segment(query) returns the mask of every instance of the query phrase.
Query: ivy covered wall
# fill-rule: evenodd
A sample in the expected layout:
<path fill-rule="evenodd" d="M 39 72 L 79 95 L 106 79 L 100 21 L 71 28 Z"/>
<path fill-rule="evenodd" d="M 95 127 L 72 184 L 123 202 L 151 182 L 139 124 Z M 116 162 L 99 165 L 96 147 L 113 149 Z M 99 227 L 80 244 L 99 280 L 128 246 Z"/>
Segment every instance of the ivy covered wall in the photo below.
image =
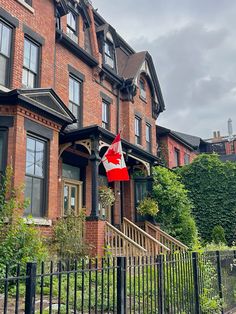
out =
<path fill-rule="evenodd" d="M 200 236 L 205 242 L 212 242 L 212 231 L 215 225 L 221 225 L 224 229 L 227 242 L 230 244 L 236 240 L 236 163 L 228 162 L 222 163 L 216 154 L 211 155 L 203 154 L 195 159 L 192 164 L 183 167 L 176 170 L 181 177 L 186 189 L 189 190 L 189 195 L 194 206 L 192 211 L 196 221 Z"/>

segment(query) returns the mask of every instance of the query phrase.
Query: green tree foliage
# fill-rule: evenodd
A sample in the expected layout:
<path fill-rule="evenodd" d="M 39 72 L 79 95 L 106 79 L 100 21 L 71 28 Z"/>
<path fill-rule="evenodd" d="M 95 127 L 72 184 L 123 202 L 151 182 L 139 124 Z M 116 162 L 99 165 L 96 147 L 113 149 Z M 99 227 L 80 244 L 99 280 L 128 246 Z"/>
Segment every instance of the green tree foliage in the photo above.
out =
<path fill-rule="evenodd" d="M 182 176 L 182 181 L 189 191 L 189 195 L 194 205 L 193 211 L 201 238 L 208 243 L 212 241 L 212 233 L 214 226 L 221 225 L 225 231 L 226 241 L 230 244 L 236 240 L 236 164 L 230 162 L 222 163 L 216 154 L 209 155 L 203 154 L 197 157 L 192 164 L 182 167 L 176 171 Z"/>
<path fill-rule="evenodd" d="M 190 247 L 194 245 L 197 237 L 197 232 L 195 222 L 191 214 L 192 205 L 188 197 L 188 193 L 184 186 L 180 181 L 178 176 L 174 172 L 162 167 L 155 167 L 153 170 L 153 176 L 154 180 L 153 187 L 153 197 L 158 204 L 159 209 L 159 213 L 157 214 L 156 219 L 161 225 L 163 229 Z"/>

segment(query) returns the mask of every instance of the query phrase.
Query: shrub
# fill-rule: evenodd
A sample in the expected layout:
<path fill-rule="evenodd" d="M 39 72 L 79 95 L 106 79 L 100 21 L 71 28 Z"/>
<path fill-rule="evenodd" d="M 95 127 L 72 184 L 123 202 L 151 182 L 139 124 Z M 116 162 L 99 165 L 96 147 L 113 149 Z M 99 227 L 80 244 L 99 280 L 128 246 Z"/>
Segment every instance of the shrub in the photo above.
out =
<path fill-rule="evenodd" d="M 158 205 L 155 200 L 149 197 L 146 197 L 140 202 L 137 208 L 137 212 L 141 215 L 143 216 L 148 215 L 152 217 L 155 217 L 157 214 L 159 210 L 158 207 Z"/>
<path fill-rule="evenodd" d="M 27 205 L 27 203 L 22 196 L 22 188 L 14 188 L 13 183 L 13 171 L 11 167 L 7 167 L 6 174 L 3 178 L 0 190 L 0 263 L 0 272 L 3 273 L 6 265 L 12 265 L 14 266 L 19 263 L 24 266 L 28 261 L 42 261 L 47 255 L 46 247 L 43 242 L 38 229 L 32 223 L 28 224 L 27 221 L 20 216 Z"/>
<path fill-rule="evenodd" d="M 212 241 L 217 244 L 223 243 L 225 244 L 226 242 L 224 228 L 222 226 L 218 225 L 214 227 L 212 231 Z"/>
<path fill-rule="evenodd" d="M 179 177 L 172 171 L 162 167 L 155 167 L 153 170 L 153 177 L 154 181 L 153 186 L 153 197 L 158 203 L 159 208 L 159 212 L 156 217 L 156 219 L 161 225 L 164 230 L 181 241 L 185 244 L 191 247 L 196 242 L 197 238 L 197 231 L 195 223 L 191 213 L 192 208 L 192 204 L 188 197 L 188 192 L 180 181 Z"/>
<path fill-rule="evenodd" d="M 89 247 L 84 243 L 84 239 L 83 235 L 84 233 L 84 229 L 85 213 L 82 212 L 79 216 L 71 214 L 66 217 L 61 218 L 54 226 L 54 235 L 52 241 L 52 248 L 59 258 L 64 259 L 76 259 L 82 256 L 87 255 L 89 251 Z"/>

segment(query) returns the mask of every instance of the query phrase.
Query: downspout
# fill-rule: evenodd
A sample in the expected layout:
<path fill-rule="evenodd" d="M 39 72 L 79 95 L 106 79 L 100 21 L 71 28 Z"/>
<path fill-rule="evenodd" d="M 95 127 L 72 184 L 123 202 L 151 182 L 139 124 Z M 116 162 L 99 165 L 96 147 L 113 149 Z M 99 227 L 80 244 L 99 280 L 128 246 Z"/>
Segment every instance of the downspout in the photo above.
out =
<path fill-rule="evenodd" d="M 120 131 L 120 90 L 121 89 L 117 88 L 117 109 L 116 107 L 117 111 L 117 115 L 116 119 L 117 117 L 116 126 L 117 126 L 116 131 L 117 135 Z"/>

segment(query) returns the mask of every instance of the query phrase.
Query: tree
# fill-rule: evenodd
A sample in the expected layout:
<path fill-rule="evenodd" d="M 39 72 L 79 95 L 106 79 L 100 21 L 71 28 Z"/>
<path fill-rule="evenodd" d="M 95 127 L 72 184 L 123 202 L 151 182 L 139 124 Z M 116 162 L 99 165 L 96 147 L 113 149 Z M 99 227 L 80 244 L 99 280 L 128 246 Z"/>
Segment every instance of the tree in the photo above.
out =
<path fill-rule="evenodd" d="M 182 181 L 189 191 L 189 195 L 194 205 L 193 212 L 201 238 L 206 242 L 212 242 L 212 232 L 215 226 L 219 225 L 223 227 L 228 244 L 232 244 L 232 242 L 236 240 L 236 183 L 236 164 L 231 162 L 222 163 L 217 154 L 206 155 L 208 154 L 202 154 L 195 159 L 192 164 L 183 167 L 177 170 L 178 174 L 182 176 Z"/>
<path fill-rule="evenodd" d="M 155 167 L 153 170 L 153 176 L 154 180 L 153 189 L 153 196 L 158 204 L 159 208 L 159 212 L 156 217 L 157 222 L 159 222 L 164 230 L 184 243 L 190 247 L 194 245 L 197 238 L 197 232 L 196 225 L 191 213 L 192 205 L 188 197 L 188 192 L 180 181 L 178 175 L 172 171 L 162 167 Z"/>

